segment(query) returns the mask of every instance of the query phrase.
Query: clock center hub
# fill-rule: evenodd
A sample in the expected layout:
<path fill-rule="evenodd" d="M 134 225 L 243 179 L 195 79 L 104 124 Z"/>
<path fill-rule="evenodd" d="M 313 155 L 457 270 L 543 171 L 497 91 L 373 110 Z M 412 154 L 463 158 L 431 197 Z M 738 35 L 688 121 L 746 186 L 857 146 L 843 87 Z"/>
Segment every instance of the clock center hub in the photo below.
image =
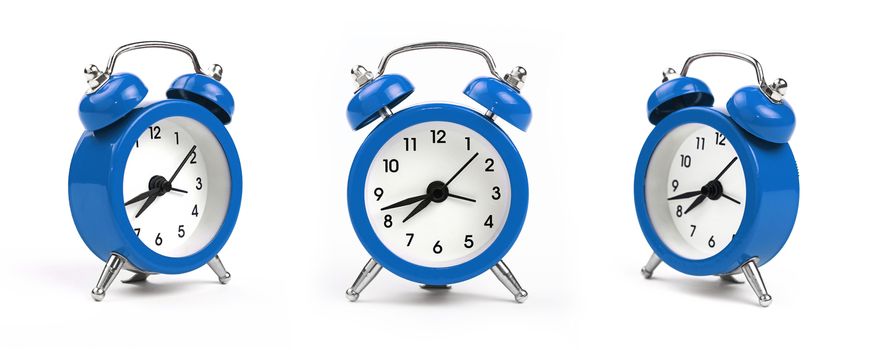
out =
<path fill-rule="evenodd" d="M 701 193 L 705 196 L 711 200 L 717 200 L 722 197 L 723 193 L 723 187 L 720 181 L 714 180 L 708 183 L 701 188 Z"/>
<path fill-rule="evenodd" d="M 434 202 L 438 203 L 442 202 L 448 198 L 449 192 L 447 186 L 443 182 L 439 181 L 434 181 L 428 185 L 427 190 L 427 194 L 431 199 Z"/>
<path fill-rule="evenodd" d="M 149 181 L 149 190 L 159 189 L 159 192 L 157 192 L 157 196 L 161 196 L 171 191 L 172 187 L 172 184 L 162 176 L 158 175 L 154 175 Z"/>

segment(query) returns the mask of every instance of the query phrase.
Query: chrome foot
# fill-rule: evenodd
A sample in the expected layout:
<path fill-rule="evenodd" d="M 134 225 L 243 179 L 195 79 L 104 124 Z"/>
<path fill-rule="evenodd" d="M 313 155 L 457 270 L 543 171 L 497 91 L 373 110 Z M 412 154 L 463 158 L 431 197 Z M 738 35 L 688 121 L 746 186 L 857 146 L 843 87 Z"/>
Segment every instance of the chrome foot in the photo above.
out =
<path fill-rule="evenodd" d="M 208 262 L 208 265 L 214 272 L 218 277 L 220 284 L 227 284 L 231 279 L 231 275 L 225 268 L 219 257 L 220 256 L 216 256 Z"/>
<path fill-rule="evenodd" d="M 354 302 L 358 300 L 360 294 L 377 275 L 381 271 L 382 267 L 381 265 L 372 259 L 370 259 L 364 267 L 349 289 L 347 289 L 345 293 L 348 300 Z"/>
<path fill-rule="evenodd" d="M 656 254 L 652 254 L 647 263 L 642 269 L 641 271 L 645 279 L 650 279 L 654 271 L 658 266 L 661 262 L 661 260 Z"/>
<path fill-rule="evenodd" d="M 517 280 L 502 259 L 494 266 L 491 269 L 497 278 L 514 296 L 517 303 L 522 303 L 526 301 L 528 297 L 527 291 L 522 288 Z"/>
<path fill-rule="evenodd" d="M 763 307 L 768 307 L 772 302 L 772 298 L 768 292 L 759 271 L 757 264 L 757 258 L 753 258 L 742 265 L 741 269 L 746 279 L 757 296 L 759 304 Z"/>
<path fill-rule="evenodd" d="M 123 256 L 113 253 L 108 259 L 96 285 L 91 293 L 92 297 L 95 301 L 102 301 L 105 297 L 105 293 L 111 284 L 118 275 L 127 261 Z"/>

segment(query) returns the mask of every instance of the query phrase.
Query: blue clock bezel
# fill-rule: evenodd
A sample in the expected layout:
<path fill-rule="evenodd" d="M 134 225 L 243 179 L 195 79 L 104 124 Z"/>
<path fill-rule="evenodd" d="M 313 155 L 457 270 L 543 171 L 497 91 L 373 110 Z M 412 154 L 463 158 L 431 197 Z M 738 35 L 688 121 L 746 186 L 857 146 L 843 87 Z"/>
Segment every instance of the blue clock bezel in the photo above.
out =
<path fill-rule="evenodd" d="M 365 139 L 353 161 L 349 175 L 347 197 L 351 221 L 359 239 L 372 258 L 388 270 L 403 278 L 419 283 L 430 285 L 446 285 L 465 281 L 486 271 L 496 264 L 505 256 L 517 239 L 525 220 L 528 207 L 528 181 L 525 167 L 518 151 L 508 136 L 491 120 L 468 108 L 456 105 L 440 103 L 417 105 L 397 112 L 379 125 Z M 507 219 L 499 235 L 486 250 L 467 262 L 453 266 L 436 268 L 421 266 L 405 261 L 390 251 L 377 237 L 369 221 L 365 206 L 365 184 L 369 168 L 377 153 L 389 139 L 399 132 L 413 125 L 433 121 L 439 121 L 460 124 L 478 133 L 492 144 L 504 161 L 510 180 L 512 197 Z"/>
<path fill-rule="evenodd" d="M 653 130 L 647 139 L 640 153 L 635 173 L 634 186 L 635 208 L 643 234 L 654 252 L 667 264 L 677 270 L 690 275 L 717 275 L 733 272 L 751 258 L 757 257 L 759 266 L 765 264 L 779 252 L 789 237 L 796 219 L 799 196 L 798 172 L 794 157 L 788 144 L 775 144 L 759 139 L 740 128 L 727 114 L 709 107 L 688 107 L 675 112 L 662 120 Z M 659 142 L 672 130 L 687 123 L 697 123 L 710 126 L 723 133 L 731 143 L 742 162 L 746 184 L 746 195 L 743 219 L 732 242 L 716 255 L 703 259 L 688 259 L 677 254 L 667 247 L 653 227 L 647 209 L 645 194 L 645 181 L 650 159 Z"/>
<path fill-rule="evenodd" d="M 227 241 L 234 227 L 240 210 L 242 187 L 241 167 L 238 153 L 231 137 L 225 127 L 216 116 L 198 104 L 186 100 L 170 99 L 137 107 L 126 116 L 108 127 L 95 131 L 87 131 L 82 135 L 73 157 L 69 178 L 69 197 L 72 216 L 81 237 L 92 252 L 105 262 L 113 252 L 122 255 L 136 268 L 148 272 L 175 274 L 188 272 L 204 265 L 218 253 Z M 126 163 L 136 140 L 149 126 L 163 119 L 177 116 L 186 117 L 198 121 L 214 134 L 226 155 L 230 178 L 230 196 L 226 216 L 214 238 L 200 251 L 186 257 L 169 257 L 158 254 L 145 246 L 133 231 L 124 207 L 123 190 L 123 180 Z"/>

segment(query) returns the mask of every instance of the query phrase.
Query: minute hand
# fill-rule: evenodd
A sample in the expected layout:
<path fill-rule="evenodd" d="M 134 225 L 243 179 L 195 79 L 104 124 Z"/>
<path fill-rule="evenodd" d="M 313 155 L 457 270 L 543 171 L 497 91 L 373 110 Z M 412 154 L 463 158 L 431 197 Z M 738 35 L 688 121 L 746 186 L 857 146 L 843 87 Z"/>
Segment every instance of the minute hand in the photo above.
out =
<path fill-rule="evenodd" d="M 479 152 L 477 152 L 447 181 L 444 185 L 445 187 L 449 185 L 472 161 L 479 155 Z"/>
<path fill-rule="evenodd" d="M 175 171 L 171 178 L 167 181 L 171 184 L 178 175 L 182 169 L 187 163 L 190 157 L 193 155 L 196 148 L 196 145 L 194 145 L 187 154 L 182 162 Z"/>
<path fill-rule="evenodd" d="M 720 179 L 725 173 L 738 159 L 738 157 L 734 157 L 728 164 L 717 176 L 713 181 L 716 181 Z"/>

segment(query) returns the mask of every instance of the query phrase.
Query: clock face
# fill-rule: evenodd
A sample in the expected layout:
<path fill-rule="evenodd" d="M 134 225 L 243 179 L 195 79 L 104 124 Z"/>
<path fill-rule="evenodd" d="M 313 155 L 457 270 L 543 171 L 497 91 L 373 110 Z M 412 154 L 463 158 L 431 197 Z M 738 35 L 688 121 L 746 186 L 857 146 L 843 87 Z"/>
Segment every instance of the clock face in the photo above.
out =
<path fill-rule="evenodd" d="M 647 209 L 654 228 L 667 246 L 677 254 L 690 259 L 704 259 L 715 255 L 723 250 L 733 239 L 743 219 L 746 195 L 746 182 L 741 160 L 728 139 L 719 131 L 705 124 L 692 123 L 677 127 L 664 137 L 657 146 L 647 169 L 646 186 Z"/>
<path fill-rule="evenodd" d="M 433 267 L 445 267 L 459 265 L 472 259 L 485 251 L 501 232 L 509 211 L 511 200 L 510 179 L 503 161 L 496 149 L 481 135 L 465 126 L 448 122 L 424 122 L 406 128 L 389 139 L 378 152 L 368 170 L 365 186 L 365 206 L 369 221 L 379 240 L 392 252 L 404 260 L 420 266 Z"/>
<path fill-rule="evenodd" d="M 159 254 L 170 257 L 182 257 L 191 255 L 201 250 L 214 238 L 223 222 L 229 205 L 230 185 L 229 169 L 226 157 L 219 142 L 207 127 L 193 119 L 184 117 L 172 117 L 161 120 L 150 126 L 139 136 L 130 153 L 124 172 L 123 189 L 126 213 L 135 234 L 150 249 Z"/>

